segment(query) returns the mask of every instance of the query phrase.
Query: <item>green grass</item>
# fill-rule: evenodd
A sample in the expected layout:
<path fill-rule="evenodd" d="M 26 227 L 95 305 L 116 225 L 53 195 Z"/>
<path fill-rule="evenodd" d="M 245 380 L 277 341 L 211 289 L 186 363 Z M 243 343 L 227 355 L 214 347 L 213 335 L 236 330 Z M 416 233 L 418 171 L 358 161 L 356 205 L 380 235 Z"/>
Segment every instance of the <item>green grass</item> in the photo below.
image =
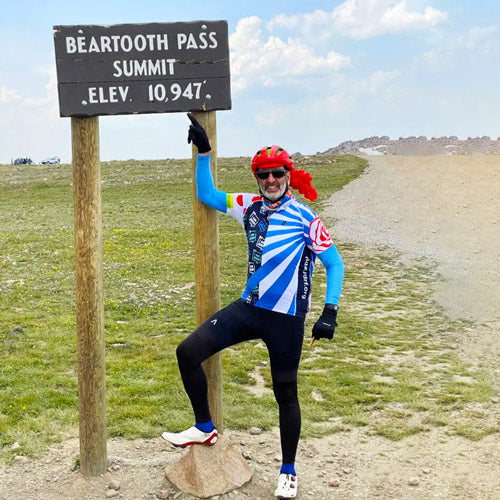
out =
<path fill-rule="evenodd" d="M 437 279 L 430 264 L 422 261 L 405 267 L 390 249 L 363 247 L 337 242 L 347 269 L 335 342 L 318 342 L 312 350 L 305 345 L 299 383 L 303 414 L 303 436 L 317 436 L 361 426 L 393 440 L 438 427 L 474 440 L 499 430 L 498 423 L 489 417 L 491 389 L 487 374 L 458 359 L 442 332 L 461 333 L 466 325 L 450 321 L 432 301 L 430 291 Z M 175 359 L 175 346 L 195 328 L 191 160 L 107 162 L 102 164 L 103 237 L 108 420 L 108 435 L 128 438 L 157 436 L 163 429 L 179 430 L 192 423 L 191 411 L 180 380 Z M 0 462 L 11 462 L 15 454 L 40 456 L 49 444 L 77 432 L 78 412 L 74 295 L 73 206 L 70 166 L 0 166 Z M 255 383 L 250 374 L 268 356 L 257 341 L 229 349 L 223 354 L 224 416 L 226 428 L 271 427 L 277 425 L 277 409 L 271 393 L 256 397 L 243 387 Z M 221 300 L 223 305 L 239 297 L 246 278 L 246 243 L 242 229 L 233 219 L 220 216 Z M 299 160 L 298 165 L 311 172 L 320 196 L 317 202 L 309 204 L 320 213 L 328 196 L 361 174 L 366 164 L 362 159 L 347 156 L 318 156 Z M 255 183 L 250 172 L 248 158 L 219 159 L 219 186 L 228 191 L 255 191 Z M 307 321 L 307 337 L 322 308 L 325 285 L 324 269 L 318 264 L 313 291 L 313 309 Z M 267 386 L 271 385 L 268 365 L 260 371 Z M 16 440 L 22 447 L 14 451 L 10 448 Z M 321 402 L 312 394 L 321 394 Z"/>

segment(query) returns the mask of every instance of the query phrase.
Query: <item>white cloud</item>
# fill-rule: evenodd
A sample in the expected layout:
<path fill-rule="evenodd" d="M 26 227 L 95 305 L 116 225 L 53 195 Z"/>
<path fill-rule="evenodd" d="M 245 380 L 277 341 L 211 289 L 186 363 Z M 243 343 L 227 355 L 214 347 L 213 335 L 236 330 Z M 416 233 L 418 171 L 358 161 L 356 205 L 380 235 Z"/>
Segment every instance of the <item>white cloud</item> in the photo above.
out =
<path fill-rule="evenodd" d="M 14 103 L 17 105 L 26 106 L 44 107 L 48 104 L 52 104 L 57 103 L 57 85 L 56 72 L 53 67 L 46 67 L 37 69 L 37 73 L 48 79 L 45 88 L 45 96 L 37 98 L 27 95 L 26 95 L 15 89 L 11 89 L 4 85 L 0 85 L 0 102 L 5 104 Z"/>
<path fill-rule="evenodd" d="M 447 20 L 447 13 L 429 6 L 425 7 L 422 13 L 409 10 L 404 0 L 346 0 L 329 12 L 318 10 L 311 13 L 291 15 L 292 16 L 281 15 L 277 16 L 270 21 L 268 25 L 270 29 L 279 28 L 297 30 L 303 35 L 317 38 L 321 32 L 323 38 L 331 36 L 335 33 L 339 33 L 347 37 L 355 39 L 367 39 L 387 34 L 397 34 L 429 29 Z"/>
<path fill-rule="evenodd" d="M 386 97 L 391 97 L 396 87 L 391 83 L 400 75 L 399 71 L 375 71 L 369 76 L 368 85 L 368 90 L 370 94 L 375 94 L 382 95 Z"/>
<path fill-rule="evenodd" d="M 18 102 L 23 101 L 23 97 L 20 93 L 15 90 L 12 90 L 3 85 L 1 86 L 0 87 L 0 103 L 5 103 Z"/>
<path fill-rule="evenodd" d="M 324 99 L 324 103 L 326 108 L 329 112 L 334 112 L 332 111 L 338 112 L 343 111 L 345 104 L 345 98 L 339 95 L 330 95 L 332 96 L 328 96 Z"/>
<path fill-rule="evenodd" d="M 400 1 L 392 7 L 387 8 L 380 20 L 380 25 L 379 29 L 386 33 L 396 33 L 413 30 L 427 29 L 445 21 L 447 17 L 446 13 L 432 7 L 426 7 L 423 13 L 413 12 L 407 10 L 405 1 Z"/>
<path fill-rule="evenodd" d="M 284 29 L 298 33 L 306 36 L 308 40 L 327 40 L 331 35 L 330 31 L 331 23 L 330 14 L 322 10 L 315 10 L 317 11 L 301 14 L 291 14 L 293 15 L 280 14 L 271 19 L 267 24 L 268 29 L 272 31 L 276 29 Z"/>
<path fill-rule="evenodd" d="M 470 28 L 465 35 L 459 38 L 458 45 L 470 51 L 487 54 L 493 51 L 494 47 L 499 45 L 492 40 L 493 36 L 498 30 L 496 26 L 484 27 L 476 26 Z"/>
<path fill-rule="evenodd" d="M 289 39 L 285 41 L 275 36 L 269 36 L 266 40 L 262 32 L 260 18 L 255 16 L 241 19 L 238 24 L 235 31 L 230 37 L 232 87 L 235 92 L 241 90 L 252 84 L 259 84 L 270 87 L 276 86 L 292 78 L 332 72 L 349 65 L 349 58 L 333 51 L 328 52 L 324 57 L 317 55 L 311 47 L 296 39 Z"/>
<path fill-rule="evenodd" d="M 273 107 L 266 106 L 265 110 L 257 112 L 254 117 L 255 122 L 262 125 L 269 126 L 273 126 L 279 124 L 284 121 L 290 118 L 290 114 L 288 109 L 284 106 L 271 106 Z"/>
<path fill-rule="evenodd" d="M 441 41 L 439 45 L 423 54 L 422 60 L 426 67 L 430 68 L 434 71 L 451 71 L 452 67 L 463 66 L 465 60 L 477 60 L 482 56 L 488 59 L 493 57 L 492 54 L 496 57 L 500 52 L 500 42 L 498 38 L 498 28 L 494 26 L 480 27 L 482 26 L 475 26 L 470 28 L 463 35 L 448 37 Z"/>
<path fill-rule="evenodd" d="M 320 114 L 324 111 L 335 115 L 350 116 L 358 110 L 366 109 L 374 103 L 379 104 L 383 102 L 392 102 L 397 99 L 401 91 L 401 87 L 395 84 L 401 75 L 401 71 L 385 71 L 379 70 L 373 72 L 363 79 L 356 81 L 352 81 L 347 85 L 343 85 L 339 86 L 336 92 L 332 94 L 324 96 L 319 96 L 316 100 L 315 112 Z"/>

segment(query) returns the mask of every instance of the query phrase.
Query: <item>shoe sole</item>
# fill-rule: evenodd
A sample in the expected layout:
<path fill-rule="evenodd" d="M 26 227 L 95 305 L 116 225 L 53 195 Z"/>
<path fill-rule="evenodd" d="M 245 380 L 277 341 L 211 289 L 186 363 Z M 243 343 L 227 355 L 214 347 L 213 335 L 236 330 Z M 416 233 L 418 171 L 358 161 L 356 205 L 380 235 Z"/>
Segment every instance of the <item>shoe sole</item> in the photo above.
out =
<path fill-rule="evenodd" d="M 176 447 L 181 448 L 185 448 L 189 446 L 196 445 L 202 445 L 211 446 L 215 445 L 218 439 L 218 435 L 212 435 L 206 440 L 202 442 L 198 441 L 195 441 L 179 444 L 174 443 L 162 437 L 163 439 L 171 444 Z"/>

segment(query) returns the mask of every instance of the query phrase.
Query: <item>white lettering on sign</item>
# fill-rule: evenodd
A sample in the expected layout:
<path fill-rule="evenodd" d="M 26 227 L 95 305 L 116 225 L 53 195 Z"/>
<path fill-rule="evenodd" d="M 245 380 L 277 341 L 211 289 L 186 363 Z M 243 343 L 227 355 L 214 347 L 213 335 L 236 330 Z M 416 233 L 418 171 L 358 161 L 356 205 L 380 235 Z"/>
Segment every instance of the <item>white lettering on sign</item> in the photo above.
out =
<path fill-rule="evenodd" d="M 112 63 L 115 71 L 112 75 L 117 78 L 123 76 L 127 77 L 136 76 L 174 75 L 174 67 L 175 59 L 157 59 L 155 60 L 117 60 Z"/>
<path fill-rule="evenodd" d="M 229 48 L 227 42 L 227 21 L 196 21 L 184 23 L 149 23 L 143 24 L 54 26 L 54 41 L 56 57 L 60 111 L 61 116 L 93 116 L 97 115 L 176 112 L 183 110 L 197 110 L 230 109 Z"/>
<path fill-rule="evenodd" d="M 202 32 L 198 34 L 198 40 L 193 33 L 177 33 L 177 47 L 179 50 L 184 49 L 204 49 L 208 48 L 213 49 L 217 47 L 218 43 L 216 38 L 217 32 L 204 33 L 206 32 Z M 207 36 L 208 36 L 210 43 L 207 40 Z"/>
<path fill-rule="evenodd" d="M 168 50 L 168 34 L 149 34 L 147 35 L 139 34 L 133 37 L 129 35 L 119 35 L 92 37 L 89 40 L 84 36 L 73 37 L 69 36 L 65 38 L 66 44 L 66 53 L 70 54 L 77 53 L 92 53 L 117 52 L 121 51 L 125 52 L 129 52 L 134 49 L 140 52 L 147 50 L 151 51 Z"/>
<path fill-rule="evenodd" d="M 191 100 L 195 99 L 198 100 L 201 96 L 201 88 L 206 83 L 206 79 L 202 82 L 191 82 L 184 86 L 182 86 L 178 83 L 173 83 L 168 87 L 161 83 L 155 84 L 149 84 L 148 89 L 149 101 L 152 102 L 156 101 L 161 102 L 175 101 L 182 97 Z"/>
<path fill-rule="evenodd" d="M 88 102 L 92 104 L 111 103 L 125 102 L 126 100 L 129 88 L 128 86 L 112 86 L 107 88 L 103 87 L 89 87 L 88 92 L 89 97 Z"/>

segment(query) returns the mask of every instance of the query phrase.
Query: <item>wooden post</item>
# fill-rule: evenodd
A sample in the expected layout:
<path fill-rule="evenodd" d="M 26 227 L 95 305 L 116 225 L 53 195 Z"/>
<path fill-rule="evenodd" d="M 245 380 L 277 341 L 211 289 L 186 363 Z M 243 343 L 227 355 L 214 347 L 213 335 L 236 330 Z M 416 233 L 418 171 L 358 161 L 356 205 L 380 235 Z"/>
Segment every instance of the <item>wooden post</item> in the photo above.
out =
<path fill-rule="evenodd" d="M 216 211 L 202 203 L 196 198 L 196 189 L 195 178 L 197 155 L 197 148 L 193 146 L 192 162 L 193 180 L 194 243 L 195 255 L 195 272 L 196 322 L 198 326 L 220 309 L 219 251 L 219 235 L 218 220 Z M 212 419 L 219 432 L 223 432 L 222 403 L 222 355 L 218 353 L 207 360 L 203 365 L 207 376 L 209 403 Z M 211 168 L 215 183 L 217 183 L 216 111 L 192 113 L 206 131 L 212 147 L 211 156 Z"/>
<path fill-rule="evenodd" d="M 105 346 L 102 279 L 102 219 L 99 150 L 99 124 L 97 115 L 92 117 L 71 117 L 74 206 L 75 255 L 76 273 L 76 321 L 78 352 L 79 410 L 80 449 L 80 471 L 85 476 L 96 476 L 105 472 L 107 467 L 105 365 Z"/>

